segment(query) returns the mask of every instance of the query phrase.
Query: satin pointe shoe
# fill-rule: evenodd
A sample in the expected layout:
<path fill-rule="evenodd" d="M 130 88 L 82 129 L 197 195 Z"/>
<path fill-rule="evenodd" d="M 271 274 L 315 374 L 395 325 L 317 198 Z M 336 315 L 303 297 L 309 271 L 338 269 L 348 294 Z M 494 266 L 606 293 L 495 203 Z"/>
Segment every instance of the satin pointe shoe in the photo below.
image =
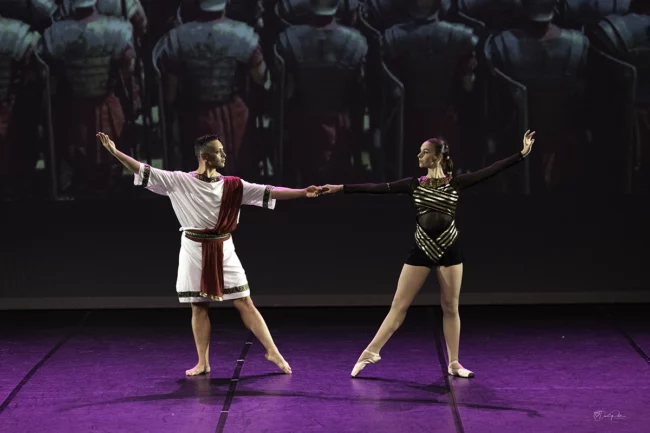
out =
<path fill-rule="evenodd" d="M 379 354 L 371 352 L 367 350 L 364 350 L 359 359 L 355 365 L 351 373 L 351 377 L 355 377 L 369 364 L 373 364 L 378 363 L 381 359 Z"/>
<path fill-rule="evenodd" d="M 471 371 L 462 367 L 458 362 L 459 361 L 455 361 L 451 363 L 450 363 L 448 367 L 448 374 L 452 376 L 464 378 L 471 378 L 475 377 L 475 374 Z M 452 365 L 457 366 L 460 368 L 452 368 Z"/>

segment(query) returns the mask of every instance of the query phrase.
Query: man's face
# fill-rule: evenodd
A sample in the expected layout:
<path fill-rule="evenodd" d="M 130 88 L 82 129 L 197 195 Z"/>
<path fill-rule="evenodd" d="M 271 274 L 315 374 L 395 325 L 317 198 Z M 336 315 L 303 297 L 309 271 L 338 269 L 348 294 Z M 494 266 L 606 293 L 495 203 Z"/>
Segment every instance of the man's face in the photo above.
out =
<path fill-rule="evenodd" d="M 201 153 L 201 157 L 205 161 L 207 168 L 220 169 L 225 168 L 226 156 L 222 143 L 218 140 L 214 140 L 208 144 L 206 151 Z"/>

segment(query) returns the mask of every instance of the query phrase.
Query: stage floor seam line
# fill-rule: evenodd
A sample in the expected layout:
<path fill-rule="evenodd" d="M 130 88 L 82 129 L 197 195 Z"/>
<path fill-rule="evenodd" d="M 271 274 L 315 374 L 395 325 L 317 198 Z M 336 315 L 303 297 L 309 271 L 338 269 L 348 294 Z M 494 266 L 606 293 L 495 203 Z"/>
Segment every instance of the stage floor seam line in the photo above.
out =
<path fill-rule="evenodd" d="M 454 391 L 450 380 L 449 379 L 445 357 L 443 349 L 442 338 L 444 338 L 442 328 L 438 328 L 438 320 L 434 308 L 430 307 L 429 310 L 433 323 L 437 355 L 440 367 L 441 367 L 443 379 L 449 396 L 449 403 L 457 433 L 464 433 L 464 428 L 460 414 L 455 397 Z"/>
<path fill-rule="evenodd" d="M 601 306 L 597 308 L 601 314 L 608 320 L 613 328 L 624 337 L 637 354 L 650 366 L 650 357 L 623 328 L 618 322 L 611 312 L 604 307 Z"/>
<path fill-rule="evenodd" d="M 236 366 L 230 381 L 229 389 L 220 414 L 216 429 L 216 433 L 223 433 L 230 410 L 231 405 L 234 398 L 237 386 L 244 363 L 248 353 L 253 343 L 254 335 L 251 331 L 237 360 Z"/>
<path fill-rule="evenodd" d="M 30 370 L 16 386 L 0 406 L 0 416 L 22 389 L 43 365 L 72 337 L 77 333 L 92 313 L 92 311 L 86 311 L 80 320 L 72 326 L 49 352 L 37 363 Z"/>

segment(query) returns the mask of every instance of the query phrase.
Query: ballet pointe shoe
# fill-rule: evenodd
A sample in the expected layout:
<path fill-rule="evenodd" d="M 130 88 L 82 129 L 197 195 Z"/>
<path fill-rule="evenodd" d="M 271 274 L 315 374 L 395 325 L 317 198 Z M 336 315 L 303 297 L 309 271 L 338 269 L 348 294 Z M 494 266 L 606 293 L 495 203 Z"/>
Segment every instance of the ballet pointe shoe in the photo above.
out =
<path fill-rule="evenodd" d="M 351 375 L 353 377 L 355 377 L 364 369 L 366 365 L 378 363 L 381 359 L 378 353 L 371 352 L 365 349 L 362 354 L 352 370 Z"/>
<path fill-rule="evenodd" d="M 454 361 L 449 364 L 448 369 L 448 375 L 452 376 L 464 378 L 472 378 L 476 376 L 473 372 L 462 367 L 458 361 Z"/>

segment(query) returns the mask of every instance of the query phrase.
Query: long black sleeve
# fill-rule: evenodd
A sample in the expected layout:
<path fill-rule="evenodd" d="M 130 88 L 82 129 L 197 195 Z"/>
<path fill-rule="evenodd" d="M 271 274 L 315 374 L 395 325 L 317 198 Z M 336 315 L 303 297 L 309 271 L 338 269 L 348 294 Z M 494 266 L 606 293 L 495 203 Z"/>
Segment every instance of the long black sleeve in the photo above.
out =
<path fill-rule="evenodd" d="M 347 184 L 343 186 L 343 190 L 344 194 L 411 194 L 417 184 L 417 180 L 413 178 L 406 178 L 401 180 L 388 183 L 382 183 L 374 184 L 370 183 L 364 184 Z"/>
<path fill-rule="evenodd" d="M 457 176 L 452 179 L 451 184 L 457 191 L 468 188 L 492 177 L 504 170 L 516 164 L 524 159 L 520 151 L 518 153 L 507 158 L 496 162 L 489 166 L 475 172 Z"/>

